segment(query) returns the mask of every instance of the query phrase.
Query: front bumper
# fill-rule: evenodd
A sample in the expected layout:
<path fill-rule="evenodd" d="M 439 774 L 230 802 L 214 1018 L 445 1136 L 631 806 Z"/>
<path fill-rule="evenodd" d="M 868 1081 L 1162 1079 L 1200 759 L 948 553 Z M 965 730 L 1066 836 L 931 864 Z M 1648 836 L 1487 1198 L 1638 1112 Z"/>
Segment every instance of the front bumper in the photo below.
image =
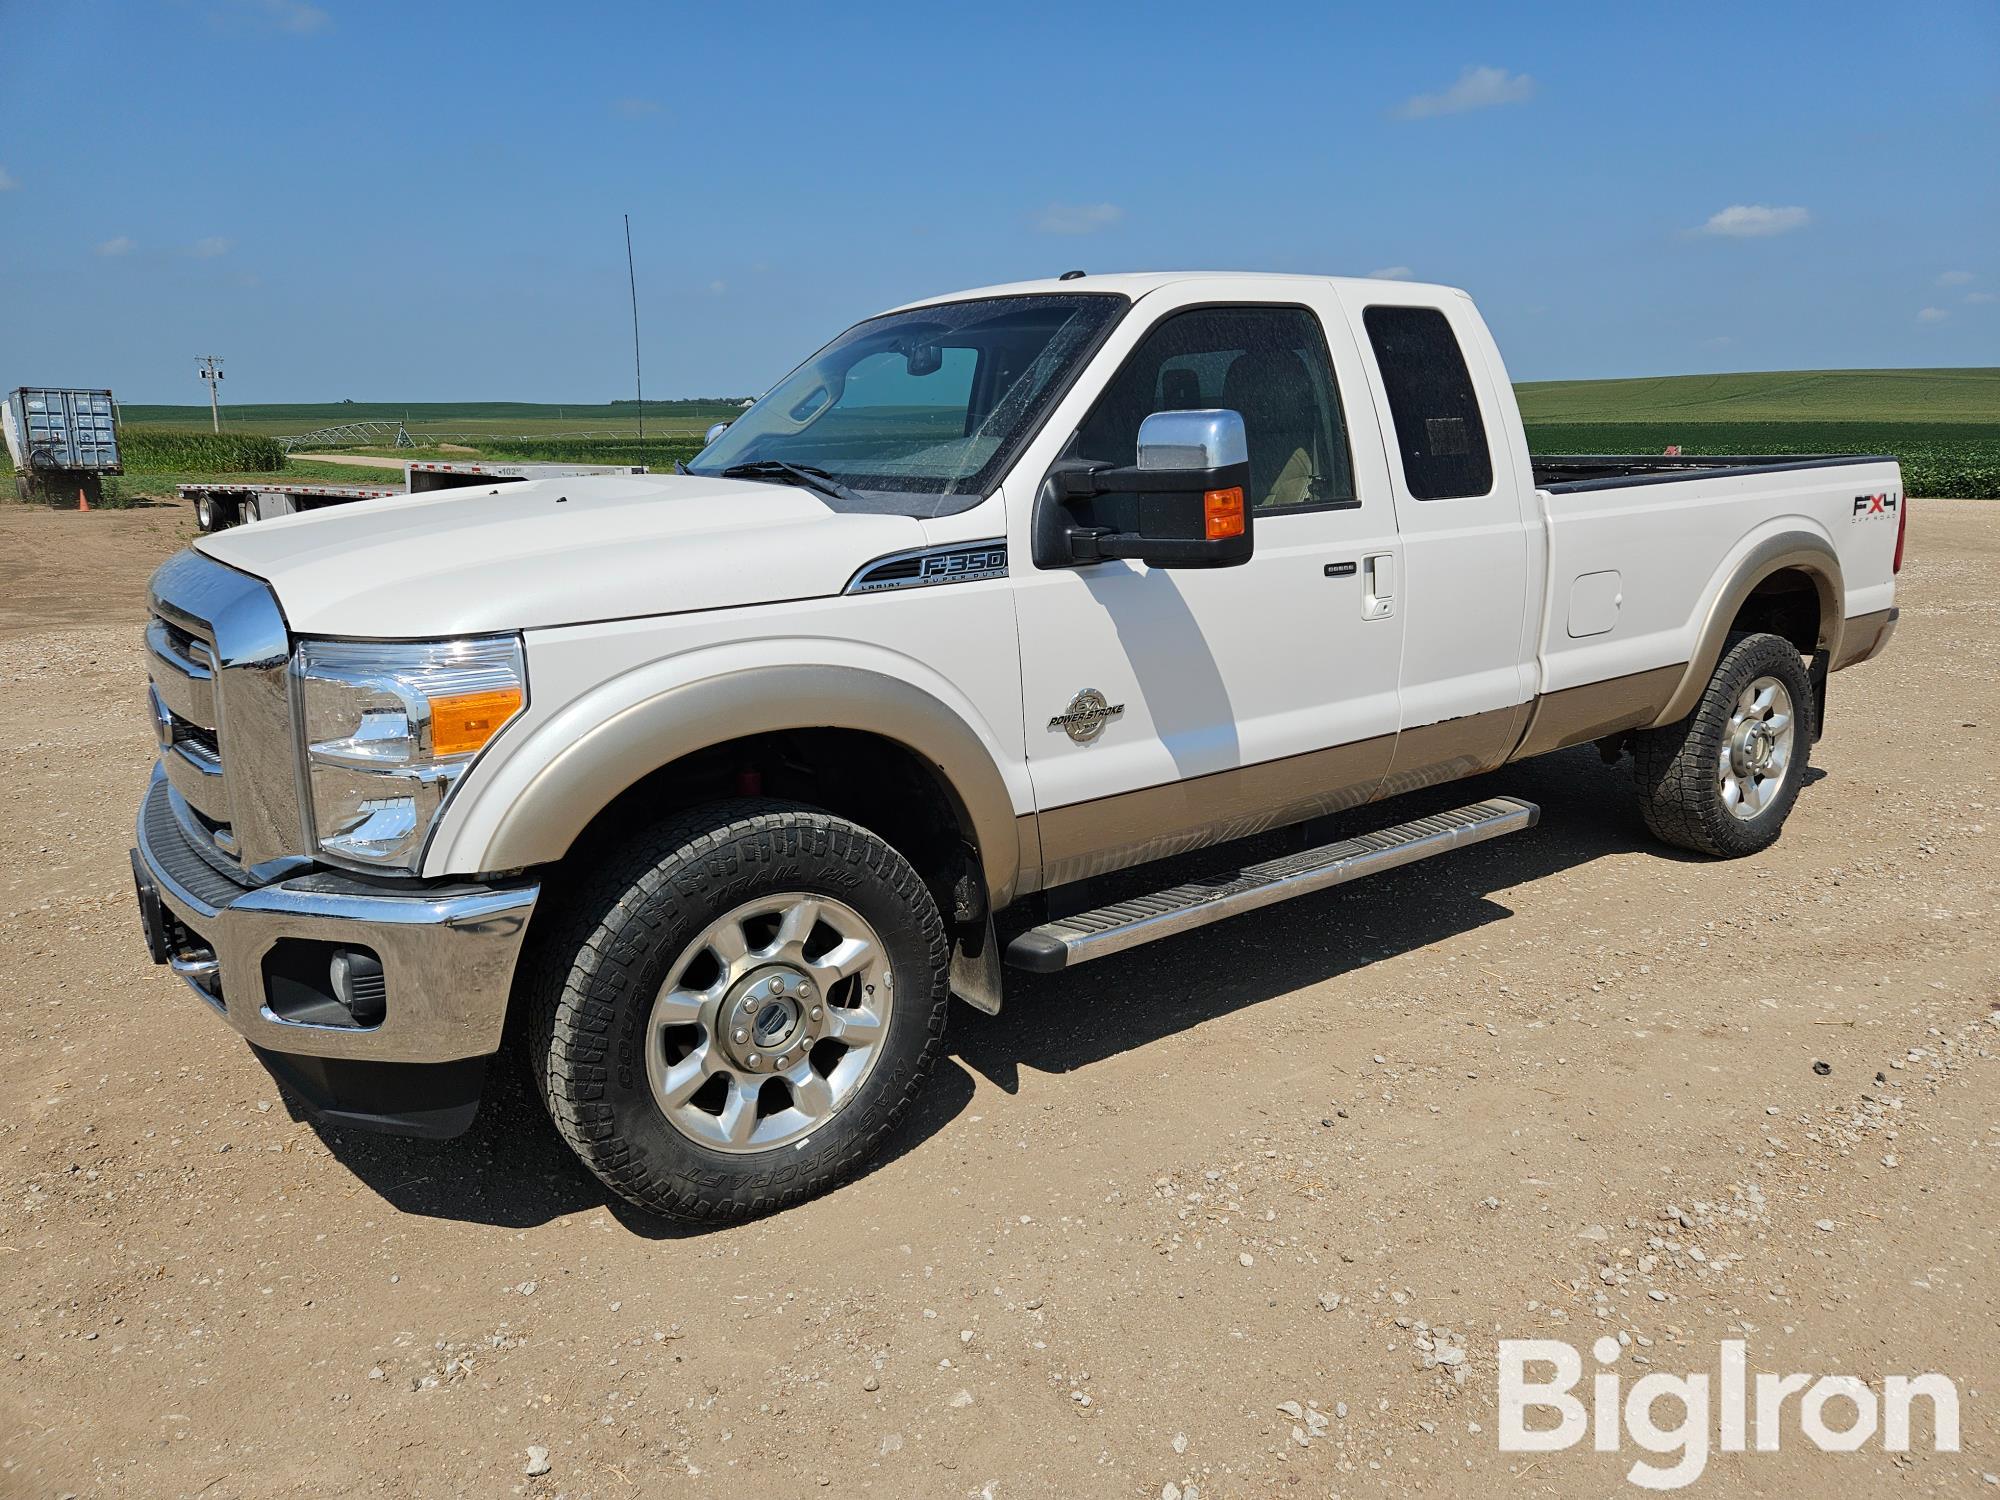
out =
<path fill-rule="evenodd" d="M 291 1067 L 289 1080 L 341 1074 L 343 1064 L 444 1064 L 485 1057 L 499 1047 L 513 975 L 539 888 L 537 883 L 428 885 L 405 894 L 322 869 L 252 886 L 220 866 L 185 827 L 163 772 L 156 767 L 139 818 L 133 868 L 150 953 L 175 972 L 260 1053 L 323 1061 Z M 381 970 L 365 1005 L 345 1010 L 327 969 L 336 953 L 372 955 Z"/>

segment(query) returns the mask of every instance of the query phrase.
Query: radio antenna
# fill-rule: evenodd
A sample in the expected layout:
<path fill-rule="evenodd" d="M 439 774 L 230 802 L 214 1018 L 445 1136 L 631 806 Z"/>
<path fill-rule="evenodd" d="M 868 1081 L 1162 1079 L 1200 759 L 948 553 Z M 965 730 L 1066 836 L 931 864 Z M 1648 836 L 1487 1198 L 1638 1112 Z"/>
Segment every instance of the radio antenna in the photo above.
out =
<path fill-rule="evenodd" d="M 640 361 L 640 341 L 638 311 L 636 296 L 636 274 L 634 268 L 629 213 L 624 215 L 624 224 L 628 263 L 628 282 L 631 300 L 634 345 L 635 393 L 638 406 L 638 436 L 642 441 L 644 437 L 644 419 L 643 390 Z"/>

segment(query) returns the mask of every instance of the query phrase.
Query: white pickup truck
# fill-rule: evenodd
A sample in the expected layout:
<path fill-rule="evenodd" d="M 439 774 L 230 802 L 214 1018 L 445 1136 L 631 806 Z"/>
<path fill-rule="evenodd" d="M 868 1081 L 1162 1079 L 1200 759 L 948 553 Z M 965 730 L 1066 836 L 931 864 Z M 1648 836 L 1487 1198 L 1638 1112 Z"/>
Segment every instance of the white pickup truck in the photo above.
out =
<path fill-rule="evenodd" d="M 677 475 L 566 478 L 394 498 L 205 536 L 155 573 L 147 638 L 158 755 L 132 859 L 148 945 L 254 1047 L 303 1107 L 335 1122 L 440 1136 L 464 1129 L 504 1036 L 527 1054 L 557 1129 L 611 1189 L 659 1213 L 716 1220 L 783 1206 L 856 1170 L 903 1112 L 941 1049 L 950 997 L 997 1009 L 1004 962 L 1046 972 L 1535 823 L 1535 806 L 1504 796 L 1078 912 L 1083 881 L 1585 742 L 1632 756 L 1643 817 L 1663 840 L 1720 857 L 1761 851 L 1779 835 L 1824 720 L 1827 674 L 1878 654 L 1890 637 L 1906 507 L 1895 462 L 1878 458 L 1531 458 L 1500 355 L 1468 296 L 1448 287 L 1292 275 L 1075 275 L 916 303 L 854 325 L 782 380 Z"/>

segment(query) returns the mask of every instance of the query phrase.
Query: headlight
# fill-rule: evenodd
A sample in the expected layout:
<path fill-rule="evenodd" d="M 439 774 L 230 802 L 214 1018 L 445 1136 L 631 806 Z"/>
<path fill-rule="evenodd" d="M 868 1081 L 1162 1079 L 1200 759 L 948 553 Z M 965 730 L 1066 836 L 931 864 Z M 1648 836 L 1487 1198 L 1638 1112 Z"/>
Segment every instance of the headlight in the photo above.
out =
<path fill-rule="evenodd" d="M 302 641 L 293 667 L 301 683 L 304 736 L 314 837 L 319 851 L 334 862 L 417 872 L 425 844 L 457 781 L 480 751 L 526 703 L 526 677 L 522 645 L 516 636 L 421 643 Z"/>

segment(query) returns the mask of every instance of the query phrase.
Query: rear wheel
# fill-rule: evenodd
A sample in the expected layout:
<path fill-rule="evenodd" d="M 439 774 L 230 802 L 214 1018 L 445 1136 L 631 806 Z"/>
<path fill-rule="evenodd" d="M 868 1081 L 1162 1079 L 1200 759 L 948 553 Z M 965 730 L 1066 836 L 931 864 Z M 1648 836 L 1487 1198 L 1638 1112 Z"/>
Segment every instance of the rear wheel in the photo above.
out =
<path fill-rule="evenodd" d="M 1727 858 L 1758 852 L 1776 840 L 1802 786 L 1813 736 L 1811 683 L 1797 649 L 1782 637 L 1762 632 L 1732 638 L 1695 711 L 1679 723 L 1639 734 L 1633 745 L 1644 821 L 1656 836 L 1679 847 Z"/>
<path fill-rule="evenodd" d="M 827 1189 L 856 1170 L 904 1112 L 941 1046 L 947 1007 L 948 946 L 929 890 L 899 853 L 859 826 L 802 806 L 760 802 L 719 804 L 687 814 L 630 842 L 581 893 L 544 950 L 537 998 L 536 1067 L 550 1115 L 572 1148 L 607 1185 L 641 1207 L 680 1218 L 717 1221 L 767 1211 Z"/>

